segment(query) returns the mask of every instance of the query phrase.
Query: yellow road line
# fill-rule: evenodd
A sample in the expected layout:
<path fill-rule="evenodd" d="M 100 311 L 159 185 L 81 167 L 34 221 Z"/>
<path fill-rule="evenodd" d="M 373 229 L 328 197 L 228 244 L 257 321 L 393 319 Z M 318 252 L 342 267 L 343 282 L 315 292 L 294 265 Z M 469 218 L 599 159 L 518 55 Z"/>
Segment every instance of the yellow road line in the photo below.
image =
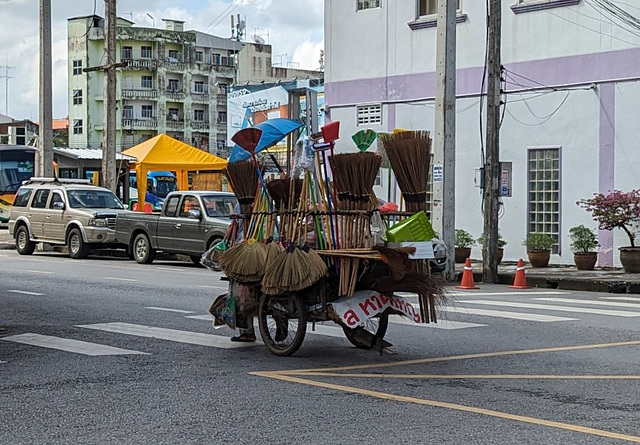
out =
<path fill-rule="evenodd" d="M 364 389 L 310 380 L 283 374 L 278 372 L 252 372 L 253 375 L 313 386 L 356 394 L 399 402 L 408 403 L 442 408 L 483 415 L 526 423 L 571 431 L 585 434 L 589 434 L 609 438 L 630 441 L 628 442 L 640 443 L 640 437 L 622 434 L 586 427 L 513 414 L 456 404 L 396 395 Z"/>
<path fill-rule="evenodd" d="M 598 344 L 592 344 L 572 346 L 556 347 L 494 352 L 430 358 L 384 363 L 326 368 L 288 370 L 276 371 L 280 374 L 291 375 L 302 375 L 308 372 L 342 371 L 370 369 L 403 366 L 430 363 L 482 358 L 529 354 L 554 352 L 577 351 L 581 350 L 627 346 L 640 345 L 640 339 L 634 341 L 618 342 Z"/>
<path fill-rule="evenodd" d="M 458 375 L 436 374 L 409 374 L 359 373 L 308 372 L 305 372 L 298 374 L 292 374 L 288 373 L 284 375 L 295 375 L 307 377 L 313 376 L 330 377 L 369 378 L 402 379 L 447 379 L 451 380 L 464 379 L 485 379 L 489 380 L 493 379 L 516 380 L 640 380 L 640 375 L 536 375 Z M 279 374 L 283 373 L 275 372 Z"/>

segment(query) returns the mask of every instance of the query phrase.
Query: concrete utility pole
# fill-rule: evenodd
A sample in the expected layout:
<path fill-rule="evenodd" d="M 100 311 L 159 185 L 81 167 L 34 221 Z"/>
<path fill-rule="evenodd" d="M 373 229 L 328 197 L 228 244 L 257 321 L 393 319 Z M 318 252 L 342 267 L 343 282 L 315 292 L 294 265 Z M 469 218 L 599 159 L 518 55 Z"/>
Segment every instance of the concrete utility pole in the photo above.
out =
<path fill-rule="evenodd" d="M 0 75 L 0 79 L 5 79 L 5 115 L 9 116 L 8 99 L 9 101 L 9 80 L 15 77 L 9 75 L 9 70 L 15 67 L 9 66 L 8 57 L 8 53 L 6 56 L 6 65 L 0 67 L 0 69 L 5 69 L 5 75 Z"/>
<path fill-rule="evenodd" d="M 45 177 L 53 177 L 53 141 L 52 118 L 52 67 L 51 44 L 51 0 L 40 0 L 39 25 L 40 31 L 39 35 L 40 44 L 39 63 L 40 67 L 39 82 L 39 125 L 38 142 L 39 154 L 38 158 L 39 162 L 38 171 L 40 176 Z"/>
<path fill-rule="evenodd" d="M 115 143 L 116 133 L 116 71 L 113 65 L 116 61 L 116 0 L 105 0 L 105 50 L 107 65 L 104 69 L 104 98 L 103 127 L 102 186 L 108 188 L 116 193 L 118 177 L 116 161 L 116 147 Z"/>
<path fill-rule="evenodd" d="M 500 114 L 501 80 L 501 0 L 490 0 L 489 21 L 487 32 L 488 56 L 487 120 L 486 155 L 484 169 L 484 182 L 483 199 L 484 205 L 483 282 L 496 283 L 498 278 L 497 269 L 497 257 L 499 186 L 500 173 L 499 168 L 499 136 Z"/>
<path fill-rule="evenodd" d="M 441 234 L 442 238 L 451 254 L 447 256 L 445 278 L 451 281 L 455 279 L 454 246 L 455 212 L 455 118 L 456 93 L 455 89 L 456 69 L 456 0 L 438 0 L 437 37 L 437 57 L 434 148 L 433 173 L 433 194 L 434 198 L 433 219 L 436 230 Z"/>

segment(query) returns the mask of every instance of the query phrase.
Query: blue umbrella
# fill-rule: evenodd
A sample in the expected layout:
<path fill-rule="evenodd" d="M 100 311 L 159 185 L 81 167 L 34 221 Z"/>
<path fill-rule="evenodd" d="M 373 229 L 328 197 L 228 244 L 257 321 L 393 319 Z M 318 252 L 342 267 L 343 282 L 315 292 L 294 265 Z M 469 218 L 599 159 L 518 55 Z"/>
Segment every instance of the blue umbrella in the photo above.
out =
<path fill-rule="evenodd" d="M 262 134 L 258 143 L 255 149 L 255 154 L 278 143 L 289 134 L 300 128 L 303 124 L 299 121 L 283 118 L 275 118 L 257 124 L 250 128 L 256 128 L 261 130 Z M 229 157 L 229 162 L 233 162 L 245 160 L 251 157 L 250 153 L 243 149 L 239 145 L 235 145 Z"/>

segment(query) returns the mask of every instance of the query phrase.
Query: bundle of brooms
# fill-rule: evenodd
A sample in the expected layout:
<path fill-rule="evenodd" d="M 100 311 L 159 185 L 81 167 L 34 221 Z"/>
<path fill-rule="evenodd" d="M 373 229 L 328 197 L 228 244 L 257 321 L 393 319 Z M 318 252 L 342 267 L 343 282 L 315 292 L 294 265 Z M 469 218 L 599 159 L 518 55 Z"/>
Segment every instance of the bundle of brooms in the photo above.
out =
<path fill-rule="evenodd" d="M 240 205 L 240 213 L 247 214 L 251 212 L 257 193 L 257 188 L 259 185 L 259 177 L 256 164 L 251 161 L 241 161 L 237 162 L 228 163 L 225 172 L 228 178 L 234 193 Z"/>
<path fill-rule="evenodd" d="M 372 189 L 381 164 L 381 157 L 374 153 L 361 152 L 333 155 L 328 158 L 333 174 L 333 182 L 337 198 L 338 218 L 338 224 L 340 236 L 339 249 L 347 249 L 371 247 L 370 224 L 370 216 Z M 340 276 L 339 289 L 340 295 L 354 296 L 360 260 L 348 257 L 340 259 Z"/>
<path fill-rule="evenodd" d="M 274 250 L 272 259 L 267 262 L 262 282 L 262 292 L 269 295 L 275 295 L 302 290 L 315 284 L 327 271 L 327 265 L 317 253 L 306 244 L 306 235 L 308 230 L 307 221 L 308 191 L 310 187 L 306 176 L 301 187 L 301 191 L 297 201 L 295 199 L 295 181 L 290 181 L 287 207 L 281 218 L 281 240 L 287 243 L 287 248 L 279 253 Z"/>

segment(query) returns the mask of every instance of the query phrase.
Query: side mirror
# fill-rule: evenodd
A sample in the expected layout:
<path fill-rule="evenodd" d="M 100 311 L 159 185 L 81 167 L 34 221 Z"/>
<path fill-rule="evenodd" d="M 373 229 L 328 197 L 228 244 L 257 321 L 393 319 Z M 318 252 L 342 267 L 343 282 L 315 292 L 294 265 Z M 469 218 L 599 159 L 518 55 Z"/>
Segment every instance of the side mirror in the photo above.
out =
<path fill-rule="evenodd" d="M 59 210 L 63 210 L 65 209 L 65 205 L 64 202 L 54 202 L 53 205 L 53 209 Z"/>
<path fill-rule="evenodd" d="M 192 211 L 191 209 L 188 213 L 189 218 L 197 219 L 200 220 L 202 215 L 201 214 L 200 210 L 194 209 Z"/>

